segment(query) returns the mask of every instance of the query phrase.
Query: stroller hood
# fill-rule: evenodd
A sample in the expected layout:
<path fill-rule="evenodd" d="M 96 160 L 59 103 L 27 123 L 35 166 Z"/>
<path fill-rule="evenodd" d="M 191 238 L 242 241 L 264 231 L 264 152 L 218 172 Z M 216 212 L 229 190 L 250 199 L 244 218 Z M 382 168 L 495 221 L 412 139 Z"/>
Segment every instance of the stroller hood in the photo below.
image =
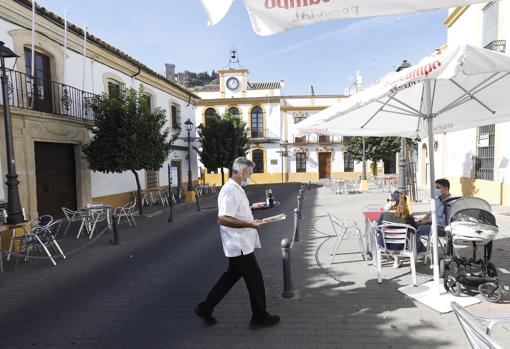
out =
<path fill-rule="evenodd" d="M 449 213 L 450 221 L 456 213 L 462 210 L 467 209 L 478 209 L 486 211 L 490 213 L 491 212 L 491 208 L 490 204 L 486 201 L 480 198 L 476 197 L 469 196 L 467 197 L 462 197 L 456 200 L 450 204 Z"/>

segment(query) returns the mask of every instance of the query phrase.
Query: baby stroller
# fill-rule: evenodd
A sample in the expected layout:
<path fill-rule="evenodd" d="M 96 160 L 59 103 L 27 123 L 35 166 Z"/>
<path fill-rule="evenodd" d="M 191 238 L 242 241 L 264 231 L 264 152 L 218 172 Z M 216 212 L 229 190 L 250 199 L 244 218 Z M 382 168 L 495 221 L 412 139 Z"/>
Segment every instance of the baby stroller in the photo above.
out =
<path fill-rule="evenodd" d="M 449 224 L 445 227 L 447 240 L 446 251 L 446 259 L 440 260 L 440 272 L 444 277 L 444 287 L 449 293 L 459 296 L 463 287 L 472 289 L 477 288 L 482 298 L 490 302 L 497 302 L 503 297 L 503 291 L 499 285 L 497 268 L 490 260 L 493 241 L 498 232 L 498 227 L 490 206 L 485 200 L 474 197 L 463 197 L 452 203 L 447 216 Z M 459 255 L 456 246 L 472 246 L 472 258 L 467 258 Z M 477 259 L 477 249 L 483 246 L 483 258 Z M 444 275 L 445 267 L 449 270 L 448 275 Z"/>

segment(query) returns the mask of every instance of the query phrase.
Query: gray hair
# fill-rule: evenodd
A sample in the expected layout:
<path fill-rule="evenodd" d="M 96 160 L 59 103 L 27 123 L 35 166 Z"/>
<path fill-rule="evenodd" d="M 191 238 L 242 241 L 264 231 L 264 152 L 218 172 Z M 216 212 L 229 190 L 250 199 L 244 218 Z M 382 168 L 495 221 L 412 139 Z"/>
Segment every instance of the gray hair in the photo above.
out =
<path fill-rule="evenodd" d="M 239 157 L 235 159 L 233 163 L 232 170 L 235 173 L 237 173 L 241 171 L 242 169 L 250 167 L 253 168 L 255 167 L 255 163 L 252 161 L 243 157 Z"/>

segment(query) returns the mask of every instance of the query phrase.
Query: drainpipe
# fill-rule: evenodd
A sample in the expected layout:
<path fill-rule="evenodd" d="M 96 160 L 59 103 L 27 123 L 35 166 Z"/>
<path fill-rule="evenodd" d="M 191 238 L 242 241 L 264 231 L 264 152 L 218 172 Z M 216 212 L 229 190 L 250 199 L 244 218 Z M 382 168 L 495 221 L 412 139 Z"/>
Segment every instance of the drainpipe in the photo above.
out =
<path fill-rule="evenodd" d="M 141 72 L 141 68 L 138 64 L 137 68 L 138 68 L 137 74 L 136 72 L 134 75 L 130 76 L 132 80 L 132 86 L 134 89 L 134 78 L 140 74 Z"/>

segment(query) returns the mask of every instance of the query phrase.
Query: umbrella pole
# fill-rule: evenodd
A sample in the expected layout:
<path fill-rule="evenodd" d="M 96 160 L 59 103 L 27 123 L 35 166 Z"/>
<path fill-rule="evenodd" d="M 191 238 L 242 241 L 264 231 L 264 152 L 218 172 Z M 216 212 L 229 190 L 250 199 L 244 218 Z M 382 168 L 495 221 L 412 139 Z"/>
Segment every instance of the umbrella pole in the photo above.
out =
<path fill-rule="evenodd" d="M 426 115 L 428 135 L 429 173 L 431 216 L 432 223 L 431 226 L 431 233 L 433 253 L 433 272 L 435 288 L 438 295 L 440 294 L 439 266 L 438 253 L 437 221 L 435 199 L 435 177 L 434 154 L 434 140 L 433 127 L 432 104 L 431 81 L 427 79 L 424 81 L 425 85 L 425 96 L 424 100 L 426 104 Z"/>

